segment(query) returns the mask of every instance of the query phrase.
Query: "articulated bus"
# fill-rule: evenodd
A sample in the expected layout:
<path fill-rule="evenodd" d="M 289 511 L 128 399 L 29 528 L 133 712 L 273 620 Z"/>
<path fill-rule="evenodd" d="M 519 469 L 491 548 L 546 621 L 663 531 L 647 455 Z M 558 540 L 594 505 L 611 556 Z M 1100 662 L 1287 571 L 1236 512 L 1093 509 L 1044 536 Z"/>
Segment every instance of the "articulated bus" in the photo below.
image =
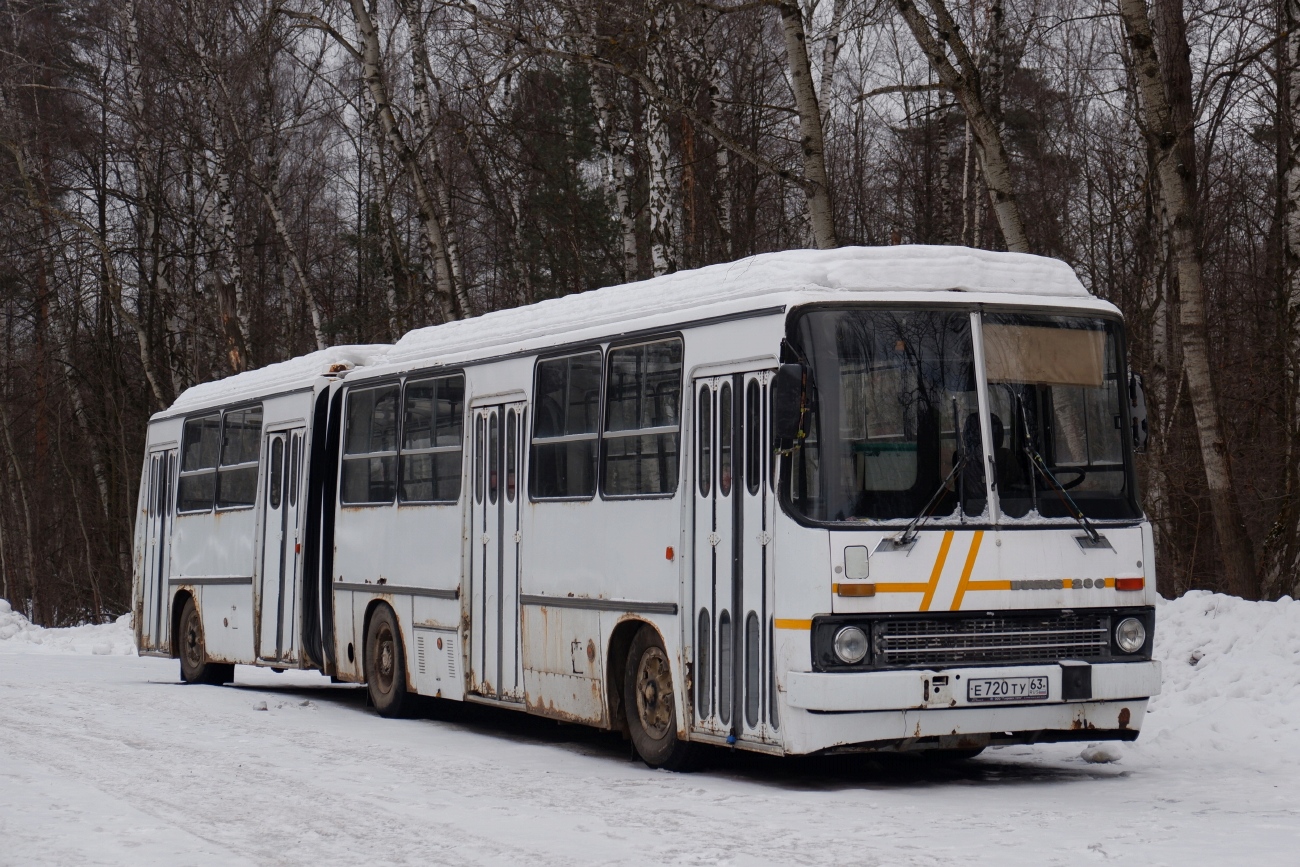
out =
<path fill-rule="evenodd" d="M 1146 438 L 1140 379 L 1129 373 L 1119 310 L 1089 293 L 1067 265 L 1048 258 L 947 247 L 898 246 L 768 254 L 412 331 L 392 345 L 337 347 L 191 388 L 149 423 L 135 542 L 134 625 L 141 654 L 178 658 L 183 681 L 226 683 L 237 664 L 317 670 L 341 682 L 364 683 L 380 715 L 408 712 L 414 695 L 473 702 L 624 732 L 648 765 L 679 769 L 699 743 L 781 754 L 887 750 L 968 756 L 989 745 L 1136 738 L 1160 675 L 1152 654 L 1156 594 L 1152 530 L 1139 505 L 1133 454 Z"/>

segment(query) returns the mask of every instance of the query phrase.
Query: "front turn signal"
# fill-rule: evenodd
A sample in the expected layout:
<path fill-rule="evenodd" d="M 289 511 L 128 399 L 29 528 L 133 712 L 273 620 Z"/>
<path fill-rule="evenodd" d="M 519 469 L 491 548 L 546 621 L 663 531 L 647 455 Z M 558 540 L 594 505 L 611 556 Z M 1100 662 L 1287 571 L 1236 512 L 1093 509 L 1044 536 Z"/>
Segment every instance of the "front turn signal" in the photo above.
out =
<path fill-rule="evenodd" d="M 876 585 L 873 583 L 866 583 L 842 584 L 833 585 L 836 595 L 843 597 L 872 597 L 876 595 Z"/>

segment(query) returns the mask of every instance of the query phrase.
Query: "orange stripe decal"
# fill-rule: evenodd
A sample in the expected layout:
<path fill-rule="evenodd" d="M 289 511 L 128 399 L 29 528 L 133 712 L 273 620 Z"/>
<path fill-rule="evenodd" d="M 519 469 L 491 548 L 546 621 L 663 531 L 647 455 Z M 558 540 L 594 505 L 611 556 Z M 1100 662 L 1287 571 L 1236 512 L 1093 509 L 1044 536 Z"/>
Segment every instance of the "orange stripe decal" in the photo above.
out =
<path fill-rule="evenodd" d="M 812 620 L 784 619 L 774 619 L 774 627 L 780 629 L 799 630 L 811 630 Z"/>
<path fill-rule="evenodd" d="M 918 582 L 914 583 L 899 583 L 878 583 L 875 585 L 877 593 L 924 593 L 930 588 L 931 584 Z"/>
<path fill-rule="evenodd" d="M 955 532 L 950 530 L 944 533 L 939 552 L 932 571 L 929 582 L 926 586 L 925 594 L 921 602 L 920 611 L 928 611 L 930 607 Z"/>
<path fill-rule="evenodd" d="M 956 611 L 960 609 L 978 553 L 984 531 L 975 531 L 969 552 L 964 565 L 959 584 L 955 593 L 950 610 Z"/>
<path fill-rule="evenodd" d="M 1012 585 L 1010 580 L 985 580 L 981 581 L 973 580 L 967 583 L 965 588 L 966 592 L 983 591 L 1012 590 Z"/>

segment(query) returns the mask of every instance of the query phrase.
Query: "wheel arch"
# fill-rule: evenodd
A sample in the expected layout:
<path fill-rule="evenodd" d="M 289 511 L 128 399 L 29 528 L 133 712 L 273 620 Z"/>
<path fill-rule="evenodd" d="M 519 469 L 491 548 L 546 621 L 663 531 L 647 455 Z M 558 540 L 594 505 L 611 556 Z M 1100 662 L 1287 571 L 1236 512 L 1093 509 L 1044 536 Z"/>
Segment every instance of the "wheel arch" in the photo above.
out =
<path fill-rule="evenodd" d="M 170 606 L 169 645 L 170 657 L 179 659 L 180 634 L 179 636 L 181 615 L 187 602 L 193 599 L 196 609 L 200 608 L 198 598 L 188 589 L 182 588 L 175 593 Z"/>
<path fill-rule="evenodd" d="M 662 631 L 653 622 L 637 617 L 628 617 L 619 622 L 612 631 L 608 641 L 605 657 L 606 668 L 605 675 L 607 708 L 610 729 L 618 731 L 625 737 L 630 736 L 623 698 L 624 680 L 631 644 L 642 628 L 647 628 L 654 632 L 663 647 L 667 647 Z"/>
<path fill-rule="evenodd" d="M 415 694 L 414 684 L 410 667 L 410 654 L 407 645 L 408 637 L 405 632 L 398 610 L 390 597 L 380 596 L 370 600 L 365 608 L 358 652 L 363 680 L 368 681 L 369 677 L 366 667 L 370 626 L 376 612 L 382 607 L 386 607 L 392 612 L 394 624 L 397 631 L 397 641 L 402 651 L 404 662 L 406 689 Z"/>

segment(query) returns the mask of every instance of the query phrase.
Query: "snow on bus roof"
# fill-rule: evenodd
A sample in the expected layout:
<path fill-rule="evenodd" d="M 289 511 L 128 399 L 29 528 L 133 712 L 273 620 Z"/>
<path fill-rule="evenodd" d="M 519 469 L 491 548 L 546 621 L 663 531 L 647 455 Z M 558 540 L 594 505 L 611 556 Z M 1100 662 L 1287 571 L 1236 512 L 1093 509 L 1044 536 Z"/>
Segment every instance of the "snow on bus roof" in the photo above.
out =
<path fill-rule="evenodd" d="M 397 364 L 470 351 L 495 345 L 517 345 L 528 340 L 560 334 L 575 329 L 629 322 L 646 317 L 779 293 L 815 292 L 952 291 L 1079 298 L 1091 297 L 1070 266 L 1058 260 L 1025 254 L 1005 253 L 950 246 L 903 245 L 890 247 L 847 247 L 830 250 L 798 250 L 756 255 L 740 260 L 568 296 L 459 321 L 413 330 L 401 338 L 385 356 L 386 363 Z"/>
<path fill-rule="evenodd" d="M 168 415 L 221 405 L 261 395 L 267 395 L 309 385 L 316 377 L 332 372 L 380 363 L 391 344 L 335 346 L 214 381 L 194 385 L 183 392 L 167 411 Z"/>
<path fill-rule="evenodd" d="M 829 250 L 798 250 L 761 254 L 735 261 L 567 296 L 411 331 L 393 345 L 382 344 L 334 347 L 187 389 L 166 413 L 171 415 L 304 386 L 339 363 L 350 367 L 399 366 L 494 347 L 517 349 L 522 344 L 572 331 L 631 322 L 649 317 L 783 293 L 825 295 L 829 293 L 951 291 L 1058 298 L 1091 298 L 1090 294 L 1065 262 L 1045 257 L 950 246 L 903 245 L 887 247 L 846 247 Z"/>

